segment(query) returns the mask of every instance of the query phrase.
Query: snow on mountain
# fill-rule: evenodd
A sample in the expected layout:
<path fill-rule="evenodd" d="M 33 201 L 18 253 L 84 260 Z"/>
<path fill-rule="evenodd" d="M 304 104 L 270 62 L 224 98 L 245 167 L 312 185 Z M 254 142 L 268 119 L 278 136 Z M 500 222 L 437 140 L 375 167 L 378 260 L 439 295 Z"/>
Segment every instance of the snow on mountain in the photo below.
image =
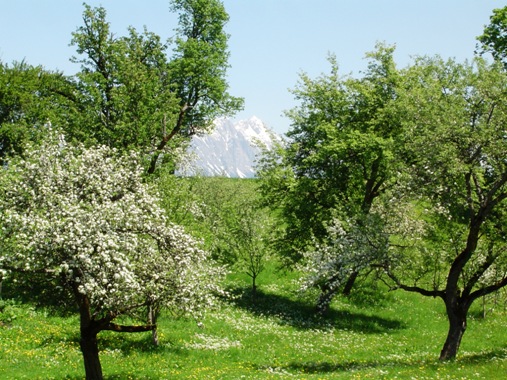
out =
<path fill-rule="evenodd" d="M 261 152 L 260 144 L 270 149 L 275 141 L 281 138 L 266 127 L 260 119 L 254 116 L 249 119 L 235 122 L 228 119 L 219 119 L 215 121 L 215 128 L 210 134 L 202 136 L 194 136 L 189 149 L 189 154 L 191 158 L 191 162 L 185 170 L 179 170 L 185 175 L 201 174 L 207 176 L 218 176 L 248 178 L 255 177 L 255 166 L 256 156 Z"/>

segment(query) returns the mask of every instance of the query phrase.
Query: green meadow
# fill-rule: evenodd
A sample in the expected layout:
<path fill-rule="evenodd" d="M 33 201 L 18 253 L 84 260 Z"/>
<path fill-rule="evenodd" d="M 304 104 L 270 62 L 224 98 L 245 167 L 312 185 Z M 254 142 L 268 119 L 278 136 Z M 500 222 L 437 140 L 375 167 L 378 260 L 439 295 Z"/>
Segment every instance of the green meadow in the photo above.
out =
<path fill-rule="evenodd" d="M 507 343 L 505 301 L 503 293 L 474 305 L 457 361 L 442 363 L 437 358 L 447 332 L 447 322 L 442 301 L 400 291 L 389 292 L 380 285 L 364 280 L 350 297 L 337 297 L 327 317 L 316 317 L 311 296 L 301 297 L 295 284 L 296 273 L 278 272 L 272 265 L 259 278 L 259 288 L 255 297 L 250 293 L 248 276 L 231 275 L 229 286 L 232 297 L 223 301 L 220 308 L 207 313 L 201 325 L 190 319 L 183 319 L 165 315 L 159 323 L 160 345 L 154 348 L 149 333 L 123 334 L 108 332 L 99 334 L 100 357 L 106 379 L 385 379 L 503 379 L 507 374 Z M 9 296 L 12 284 L 4 284 L 4 298 L 1 304 L 0 349 L 0 371 L 2 379 L 84 379 L 84 372 L 79 343 L 79 320 L 77 315 L 63 315 L 58 310 L 39 307 Z"/>

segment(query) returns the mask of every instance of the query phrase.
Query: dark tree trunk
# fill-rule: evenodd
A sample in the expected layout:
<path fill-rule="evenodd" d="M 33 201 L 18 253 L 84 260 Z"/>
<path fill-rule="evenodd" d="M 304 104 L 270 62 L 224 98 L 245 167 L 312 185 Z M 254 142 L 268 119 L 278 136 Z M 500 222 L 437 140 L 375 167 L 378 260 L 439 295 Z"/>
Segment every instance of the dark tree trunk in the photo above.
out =
<path fill-rule="evenodd" d="M 182 127 L 185 116 L 188 109 L 191 108 L 188 104 L 181 107 L 176 125 L 173 128 L 170 133 L 166 134 L 166 118 L 164 114 L 163 123 L 163 131 L 164 135 L 161 141 L 152 156 L 148 170 L 148 174 L 153 174 L 155 171 L 157 162 L 159 158 L 161 153 L 169 141 L 178 133 L 179 133 Z"/>
<path fill-rule="evenodd" d="M 257 287 L 256 280 L 256 276 L 252 276 L 252 293 L 253 297 L 255 297 L 257 293 Z"/>
<path fill-rule="evenodd" d="M 467 324 L 467 316 L 468 308 L 450 305 L 446 305 L 448 321 L 449 321 L 449 328 L 447 337 L 440 354 L 440 360 L 445 361 L 452 360 L 456 358 L 461 342 L 463 336 L 466 330 Z"/>
<path fill-rule="evenodd" d="M 78 288 L 78 284 L 77 282 L 73 284 L 73 288 L 79 308 L 80 320 L 80 346 L 83 356 L 85 370 L 86 380 L 102 380 L 103 377 L 98 348 L 97 335 L 101 330 L 95 321 L 93 321 L 90 310 L 90 303 L 88 297 L 80 293 Z"/>
<path fill-rule="evenodd" d="M 359 272 L 355 271 L 353 271 L 350 275 L 345 285 L 342 293 L 346 296 L 350 295 L 351 291 L 356 280 L 359 274 Z"/>
<path fill-rule="evenodd" d="M 89 331 L 81 331 L 81 336 L 80 345 L 83 356 L 86 378 L 86 380 L 102 380 L 103 378 L 102 370 L 101 365 L 99 358 L 99 354 L 97 338 L 97 333 L 90 328 Z"/>

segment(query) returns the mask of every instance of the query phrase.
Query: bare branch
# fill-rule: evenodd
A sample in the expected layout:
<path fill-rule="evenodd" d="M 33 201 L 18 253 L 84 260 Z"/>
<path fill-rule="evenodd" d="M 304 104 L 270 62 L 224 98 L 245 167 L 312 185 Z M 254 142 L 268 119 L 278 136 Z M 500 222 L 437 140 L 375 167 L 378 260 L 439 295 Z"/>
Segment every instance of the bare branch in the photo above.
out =
<path fill-rule="evenodd" d="M 120 325 L 112 323 L 108 323 L 101 329 L 104 330 L 118 332 L 124 332 L 131 333 L 142 332 L 151 331 L 155 329 L 157 325 L 153 324 L 142 325 L 132 326 Z"/>
<path fill-rule="evenodd" d="M 406 291 L 418 293 L 425 296 L 434 297 L 439 297 L 444 299 L 445 295 L 445 291 L 435 290 L 430 290 L 422 288 L 418 286 L 410 286 L 402 283 L 386 266 L 382 266 L 389 278 L 395 282 L 396 286 L 394 289 L 401 289 Z"/>

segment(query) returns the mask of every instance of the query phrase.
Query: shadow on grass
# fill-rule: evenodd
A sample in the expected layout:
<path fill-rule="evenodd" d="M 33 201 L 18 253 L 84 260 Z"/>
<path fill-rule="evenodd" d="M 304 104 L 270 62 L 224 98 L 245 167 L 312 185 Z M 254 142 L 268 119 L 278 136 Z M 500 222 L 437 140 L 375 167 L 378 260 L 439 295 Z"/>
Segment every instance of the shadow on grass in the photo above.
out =
<path fill-rule="evenodd" d="M 325 316 L 321 316 L 316 313 L 315 306 L 303 301 L 295 300 L 288 297 L 276 294 L 268 293 L 259 290 L 254 294 L 249 290 L 245 288 L 237 288 L 231 291 L 235 296 L 231 301 L 235 306 L 248 311 L 257 316 L 267 316 L 276 318 L 280 324 L 288 325 L 302 329 L 319 329 L 331 328 L 344 329 L 366 333 L 381 333 L 405 328 L 405 324 L 399 320 L 388 319 L 358 312 L 342 311 L 331 308 Z"/>
<path fill-rule="evenodd" d="M 412 358 L 405 358 L 377 360 L 361 361 L 351 360 L 340 363 L 326 362 L 305 362 L 299 363 L 293 362 L 278 368 L 279 369 L 293 373 L 318 374 L 324 374 L 345 372 L 381 368 L 391 368 L 394 366 L 402 368 L 412 368 L 416 369 L 423 365 L 437 369 L 440 366 L 448 366 L 448 362 L 442 362 L 438 360 L 438 356 L 435 352 L 434 360 L 421 356 L 420 360 Z M 458 358 L 454 361 L 450 362 L 457 366 L 469 364 L 477 365 L 484 364 L 489 364 L 493 360 L 505 360 L 507 357 L 507 346 L 482 353 L 460 356 L 458 353 Z M 263 370 L 267 369 L 267 366 L 257 368 Z"/>
<path fill-rule="evenodd" d="M 184 355 L 188 354 L 187 350 L 181 346 L 165 339 L 164 342 L 157 346 L 154 345 L 151 338 L 151 332 L 131 333 L 123 333 L 101 332 L 98 336 L 99 354 L 103 355 L 109 350 L 120 350 L 123 355 L 129 355 L 133 353 L 158 353 Z M 66 337 L 50 334 L 40 341 L 40 347 L 46 347 L 52 345 L 72 342 L 75 346 L 79 347 L 80 341 L 80 336 L 75 334 Z"/>
<path fill-rule="evenodd" d="M 127 336 L 123 333 L 117 334 L 119 333 L 103 334 L 104 335 L 99 334 L 99 350 L 119 350 L 126 356 L 136 353 L 144 353 L 175 354 L 181 356 L 188 355 L 188 351 L 185 348 L 166 339 L 159 345 L 155 346 L 152 341 L 150 332 L 134 333 L 136 334 L 144 334 L 141 336 Z"/>
<path fill-rule="evenodd" d="M 411 368 L 418 369 L 423 362 L 430 366 L 438 366 L 439 364 L 436 359 L 435 362 L 415 361 L 398 359 L 400 360 L 389 360 L 383 361 L 379 360 L 359 361 L 357 360 L 345 361 L 341 363 L 325 362 L 315 362 L 291 363 L 285 366 L 276 368 L 285 372 L 310 375 L 321 374 L 343 373 L 353 371 L 370 370 L 374 369 L 391 368 L 394 366 L 401 368 Z M 264 370 L 268 367 L 259 367 L 260 370 Z"/>
<path fill-rule="evenodd" d="M 325 374 L 339 372 L 346 372 L 355 370 L 355 371 L 363 369 L 371 369 L 387 365 L 384 363 L 372 361 L 371 362 L 365 361 L 360 362 L 358 361 L 348 361 L 342 363 L 316 362 L 293 363 L 280 368 L 285 371 L 309 374 Z"/>
<path fill-rule="evenodd" d="M 104 380 L 119 380 L 132 379 L 134 374 L 130 373 L 118 373 L 120 374 L 116 374 L 108 376 L 104 376 Z M 146 376 L 142 376 L 140 377 L 135 377 L 135 379 L 144 380 L 159 380 L 159 377 Z"/>
<path fill-rule="evenodd" d="M 507 359 L 507 346 L 502 346 L 504 347 L 494 349 L 494 350 L 482 352 L 477 354 L 468 354 L 460 356 L 458 352 L 458 361 L 463 363 L 470 364 L 478 364 L 486 362 L 490 362 L 497 359 L 499 360 L 503 360 Z"/>

